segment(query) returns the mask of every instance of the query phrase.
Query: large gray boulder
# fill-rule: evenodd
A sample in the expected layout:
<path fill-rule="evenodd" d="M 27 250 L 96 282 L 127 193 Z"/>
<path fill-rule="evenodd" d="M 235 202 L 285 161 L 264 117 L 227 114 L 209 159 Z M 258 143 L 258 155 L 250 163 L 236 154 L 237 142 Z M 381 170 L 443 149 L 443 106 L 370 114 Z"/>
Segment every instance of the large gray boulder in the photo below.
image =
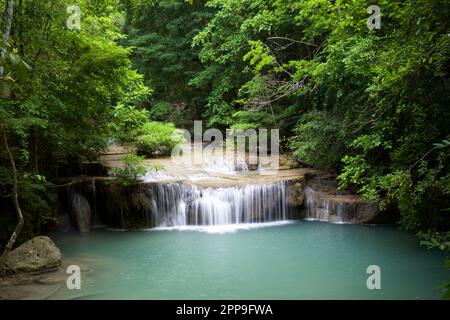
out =
<path fill-rule="evenodd" d="M 43 236 L 36 237 L 26 242 L 17 248 L 10 252 L 6 260 L 7 267 L 16 273 L 19 272 L 40 272 L 54 269 L 60 267 L 62 262 L 61 259 L 61 253 L 59 249 L 50 238 Z"/>

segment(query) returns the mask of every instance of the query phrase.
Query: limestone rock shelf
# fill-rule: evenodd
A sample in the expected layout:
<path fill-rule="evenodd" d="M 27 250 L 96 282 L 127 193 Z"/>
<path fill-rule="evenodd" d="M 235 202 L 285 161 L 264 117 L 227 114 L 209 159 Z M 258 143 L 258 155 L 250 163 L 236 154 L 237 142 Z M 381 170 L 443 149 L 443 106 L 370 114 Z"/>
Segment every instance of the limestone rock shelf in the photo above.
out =
<path fill-rule="evenodd" d="M 181 166 L 170 159 L 153 159 L 147 161 L 149 165 L 158 165 L 162 170 L 150 170 L 136 185 L 125 185 L 110 177 L 93 177 L 87 176 L 71 178 L 61 181 L 70 185 L 60 189 L 61 202 L 67 213 L 65 217 L 66 227 L 77 226 L 82 231 L 87 231 L 86 220 L 90 220 L 93 225 L 101 224 L 126 229 L 179 226 L 188 225 L 209 225 L 265 222 L 306 218 L 337 223 L 365 224 L 393 222 L 379 211 L 377 204 L 364 201 L 359 195 L 338 191 L 335 178 L 321 171 L 309 168 L 300 168 L 298 164 L 290 158 L 283 155 L 280 170 L 271 172 L 263 169 L 239 171 L 231 165 L 220 163 L 219 170 L 192 165 Z M 122 166 L 120 155 L 103 157 L 103 165 L 111 167 Z"/>

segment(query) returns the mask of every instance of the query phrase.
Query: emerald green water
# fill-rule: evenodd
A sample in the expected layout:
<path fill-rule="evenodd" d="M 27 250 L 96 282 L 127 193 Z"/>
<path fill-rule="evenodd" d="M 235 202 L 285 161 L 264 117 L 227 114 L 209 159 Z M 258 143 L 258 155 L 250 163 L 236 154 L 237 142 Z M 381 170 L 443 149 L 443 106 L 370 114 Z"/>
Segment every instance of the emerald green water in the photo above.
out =
<path fill-rule="evenodd" d="M 82 274 L 82 290 L 69 291 L 65 288 L 54 294 L 51 298 L 122 299 L 427 299 L 440 298 L 441 292 L 435 290 L 438 285 L 449 278 L 449 273 L 444 270 L 444 253 L 434 250 L 430 251 L 418 245 L 415 236 L 399 231 L 395 227 L 342 225 L 305 221 L 299 221 L 293 223 L 246 230 L 220 229 L 118 232 L 105 230 L 96 230 L 84 236 L 74 233 L 60 233 L 51 235 L 66 259 L 78 259 L 89 266 L 90 271 Z M 368 290 L 366 284 L 367 277 L 366 270 L 369 265 L 378 265 L 381 269 L 381 290 Z"/>

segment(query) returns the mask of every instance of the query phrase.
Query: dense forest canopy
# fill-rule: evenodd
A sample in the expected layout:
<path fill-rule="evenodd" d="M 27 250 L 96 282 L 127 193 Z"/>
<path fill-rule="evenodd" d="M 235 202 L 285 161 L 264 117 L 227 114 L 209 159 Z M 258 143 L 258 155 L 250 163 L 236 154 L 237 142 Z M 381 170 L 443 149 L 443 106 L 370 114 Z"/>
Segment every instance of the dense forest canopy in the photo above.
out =
<path fill-rule="evenodd" d="M 111 139 L 126 145 L 141 145 L 144 151 L 159 143 L 167 143 L 167 136 L 175 127 L 191 129 L 194 120 L 203 120 L 209 128 L 279 128 L 283 139 L 283 150 L 313 166 L 336 172 L 341 186 L 356 191 L 368 199 L 378 201 L 383 209 L 394 207 L 399 209 L 401 227 L 448 244 L 450 184 L 449 167 L 450 134 L 449 31 L 449 6 L 446 0 L 379 0 L 376 4 L 381 10 L 380 28 L 368 28 L 367 21 L 371 14 L 367 9 L 374 1 L 356 0 L 189 0 L 74 0 L 81 11 L 80 28 L 69 28 L 67 23 L 74 13 L 66 9 L 74 3 L 63 0 L 0 0 L 0 8 L 4 8 L 2 34 L 11 33 L 3 43 L 0 63 L 4 68 L 0 80 L 0 123 L 2 138 L 0 160 L 1 226 L 9 226 L 1 235 L 2 240 L 7 239 L 15 225 L 12 197 L 16 185 L 27 232 L 22 233 L 22 240 L 40 231 L 40 227 L 55 219 L 57 210 L 54 182 L 56 178 L 78 174 L 82 161 L 95 160 Z M 15 8 L 10 20 L 8 10 L 12 2 Z M 167 132 L 166 136 L 153 137 L 155 132 Z M 17 169 L 12 167 L 10 154 Z"/>

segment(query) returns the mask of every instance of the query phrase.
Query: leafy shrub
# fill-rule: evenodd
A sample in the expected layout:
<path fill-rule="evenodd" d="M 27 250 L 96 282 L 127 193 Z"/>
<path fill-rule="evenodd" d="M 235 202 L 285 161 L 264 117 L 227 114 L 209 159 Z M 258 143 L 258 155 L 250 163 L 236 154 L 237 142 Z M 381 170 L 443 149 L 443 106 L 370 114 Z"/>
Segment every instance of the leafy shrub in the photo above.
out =
<path fill-rule="evenodd" d="M 139 176 L 144 175 L 147 171 L 147 166 L 145 163 L 145 159 L 142 157 L 132 153 L 131 153 L 124 156 L 122 160 L 123 162 L 123 167 L 118 167 L 110 169 L 109 174 L 122 180 L 124 184 L 133 184 L 137 182 L 139 178 Z"/>
<path fill-rule="evenodd" d="M 147 122 L 149 118 L 149 114 L 147 110 L 143 109 L 138 109 L 132 106 L 127 106 L 120 104 L 114 108 L 114 113 L 113 113 L 115 121 L 111 124 L 114 136 L 120 144 L 125 145 L 133 145 L 137 137 L 138 130 Z"/>
<path fill-rule="evenodd" d="M 164 101 L 159 101 L 161 102 L 158 102 L 153 106 L 149 112 L 152 119 L 154 119 L 160 121 L 167 120 L 174 111 L 174 109 L 173 105 L 169 103 Z"/>
<path fill-rule="evenodd" d="M 269 114 L 261 111 L 238 111 L 233 114 L 232 117 L 233 124 L 231 126 L 232 129 L 241 129 L 245 130 L 251 128 L 255 129 L 262 128 L 268 128 L 273 127 L 274 124 L 272 119 Z"/>
<path fill-rule="evenodd" d="M 444 291 L 443 299 L 450 300 L 450 281 L 447 281 L 441 286 Z M 446 258 L 445 265 L 446 269 L 449 270 L 450 270 L 450 259 L 448 258 Z"/>
<path fill-rule="evenodd" d="M 343 161 L 344 167 L 338 178 L 340 182 L 340 187 L 345 188 L 352 186 L 367 200 L 380 200 L 381 210 L 394 203 L 400 211 L 400 224 L 403 229 L 410 231 L 427 230 L 436 226 L 443 230 L 449 229 L 448 213 L 450 204 L 450 191 L 448 166 L 450 143 L 446 139 L 441 143 L 435 143 L 433 147 L 418 160 L 406 169 L 399 169 L 399 164 L 395 163 L 381 171 L 381 160 L 374 161 L 372 154 L 391 147 L 388 143 L 382 144 L 376 135 L 367 136 L 363 135 L 350 144 L 360 154 L 352 156 L 344 156 Z"/>
<path fill-rule="evenodd" d="M 328 111 L 312 111 L 303 115 L 296 127 L 294 129 L 295 136 L 290 140 L 290 146 L 295 156 L 315 166 L 323 168 L 332 168 L 338 166 L 345 149 L 345 145 L 344 132 L 340 129 L 342 125 L 336 115 Z"/>
<path fill-rule="evenodd" d="M 450 251 L 450 232 L 434 232 L 430 230 L 426 232 L 422 231 L 417 234 L 417 235 L 420 240 L 420 244 L 426 246 L 428 249 L 437 248 L 441 250 L 445 250 Z"/>
<path fill-rule="evenodd" d="M 137 149 L 139 154 L 150 156 L 155 156 L 170 155 L 172 150 L 175 146 L 183 141 L 183 137 L 172 123 L 152 122 L 146 122 L 139 131 L 139 134 L 137 138 Z"/>
<path fill-rule="evenodd" d="M 163 170 L 165 169 L 165 165 L 161 163 L 152 163 L 154 164 L 150 164 L 149 167 L 150 170 L 159 171 Z"/>
<path fill-rule="evenodd" d="M 421 231 L 417 235 L 420 240 L 420 244 L 425 246 L 429 249 L 437 248 L 441 250 L 449 252 L 450 250 L 450 232 L 434 232 L 430 230 L 426 232 Z M 440 287 L 444 292 L 442 299 L 450 300 L 450 281 L 445 281 Z M 445 261 L 445 266 L 447 270 L 450 270 L 450 259 L 447 257 Z"/>

